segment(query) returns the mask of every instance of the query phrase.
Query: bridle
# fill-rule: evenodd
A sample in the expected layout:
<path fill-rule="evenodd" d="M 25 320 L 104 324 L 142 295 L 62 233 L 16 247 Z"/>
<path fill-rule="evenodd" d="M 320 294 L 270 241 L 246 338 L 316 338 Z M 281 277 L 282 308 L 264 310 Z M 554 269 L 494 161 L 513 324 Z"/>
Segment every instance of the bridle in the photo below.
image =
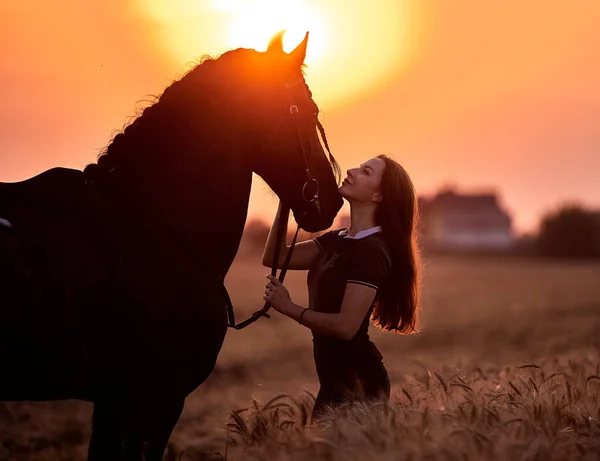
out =
<path fill-rule="evenodd" d="M 289 112 L 294 120 L 297 135 L 303 157 L 307 179 L 302 189 L 302 199 L 306 202 L 315 206 L 318 214 L 322 213 L 319 195 L 320 189 L 319 183 L 313 176 L 308 164 L 308 158 L 300 127 L 300 111 L 299 106 L 292 101 L 289 90 L 297 85 L 301 84 L 304 96 L 308 98 L 304 84 L 304 80 L 301 79 L 291 84 L 286 84 L 286 105 L 289 106 Z M 240 330 L 253 323 L 261 317 L 269 318 L 268 310 L 272 307 L 267 301 L 260 310 L 255 312 L 248 318 L 238 324 L 235 323 L 234 311 L 232 302 L 223 284 L 227 305 L 228 327 Z M 281 241 L 286 238 L 284 232 L 287 222 L 287 218 L 286 214 L 282 213 L 278 225 L 278 233 L 276 237 L 276 243 L 271 273 L 272 276 L 277 277 L 277 269 L 279 261 L 279 253 Z M 299 224 L 295 233 L 286 255 L 284 262 L 278 277 L 279 282 L 283 282 L 289 266 L 300 228 Z M 309 153 L 312 153 L 313 144 L 311 143 Z M 304 216 L 309 212 L 305 212 L 298 220 L 298 221 Z M 314 193 L 309 189 L 314 186 Z M 322 128 L 319 126 L 320 130 L 322 134 Z M 326 146 L 328 151 L 330 147 Z"/>

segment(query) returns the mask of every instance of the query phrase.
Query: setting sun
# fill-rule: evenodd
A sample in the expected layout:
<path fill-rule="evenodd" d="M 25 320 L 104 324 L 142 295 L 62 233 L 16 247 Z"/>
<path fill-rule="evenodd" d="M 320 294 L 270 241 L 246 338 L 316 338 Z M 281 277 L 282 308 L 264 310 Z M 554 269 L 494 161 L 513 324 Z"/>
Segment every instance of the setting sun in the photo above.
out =
<path fill-rule="evenodd" d="M 321 108 L 325 110 L 348 103 L 380 85 L 389 81 L 405 67 L 415 51 L 413 31 L 415 19 L 411 5 L 414 0 L 382 0 L 349 4 L 342 0 L 323 2 L 312 0 L 138 0 L 138 10 L 149 16 L 158 27 L 157 42 L 170 54 L 176 65 L 185 67 L 204 54 L 215 56 L 228 50 L 240 47 L 264 51 L 271 37 L 280 30 L 285 30 L 284 49 L 289 52 L 300 42 L 306 32 L 310 32 L 306 62 L 307 81 Z"/>
<path fill-rule="evenodd" d="M 306 64 L 314 65 L 323 54 L 325 44 L 324 29 L 317 13 L 305 3 L 294 1 L 269 0 L 252 3 L 215 0 L 217 6 L 226 11 L 231 11 L 235 16 L 229 28 L 229 38 L 231 48 L 243 47 L 264 50 L 270 39 L 275 33 L 281 30 L 287 30 L 284 39 L 284 50 L 290 52 L 302 39 L 306 31 L 310 31 L 310 46 L 307 52 Z"/>

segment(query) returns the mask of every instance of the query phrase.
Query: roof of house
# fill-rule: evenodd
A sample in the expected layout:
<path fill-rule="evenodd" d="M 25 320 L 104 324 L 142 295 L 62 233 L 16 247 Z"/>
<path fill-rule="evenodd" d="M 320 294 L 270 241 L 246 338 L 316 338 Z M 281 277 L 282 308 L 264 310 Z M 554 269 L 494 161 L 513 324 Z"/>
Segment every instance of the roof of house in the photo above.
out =
<path fill-rule="evenodd" d="M 439 209 L 457 211 L 462 211 L 470 213 L 474 213 L 493 210 L 505 214 L 499 204 L 495 193 L 469 194 L 459 194 L 450 190 L 441 192 L 431 199 L 420 198 L 419 203 L 421 209 L 427 212 Z"/>

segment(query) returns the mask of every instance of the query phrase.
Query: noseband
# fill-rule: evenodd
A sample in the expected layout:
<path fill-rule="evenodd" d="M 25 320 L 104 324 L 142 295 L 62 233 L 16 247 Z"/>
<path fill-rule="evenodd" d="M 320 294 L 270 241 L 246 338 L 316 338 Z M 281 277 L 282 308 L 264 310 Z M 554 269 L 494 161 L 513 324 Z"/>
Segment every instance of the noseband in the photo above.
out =
<path fill-rule="evenodd" d="M 303 200 L 315 206 L 318 214 L 322 214 L 319 196 L 320 186 L 317 180 L 313 177 L 308 164 L 307 150 L 303 141 L 299 120 L 300 112 L 299 107 L 291 101 L 290 94 L 286 93 L 286 101 L 289 106 L 289 111 L 294 120 L 301 150 L 303 157 L 307 179 L 302 188 L 302 196 Z M 242 329 L 259 319 L 261 317 L 270 317 L 268 312 L 272 306 L 266 301 L 264 305 L 260 310 L 255 312 L 247 319 L 236 325 L 235 320 L 233 306 L 226 290 L 224 290 L 226 295 L 228 322 L 228 326 L 237 330 Z M 278 225 L 278 231 L 271 273 L 272 276 L 277 277 L 277 270 L 279 259 L 280 242 L 286 238 L 284 232 L 287 222 L 287 216 L 282 213 Z M 282 267 L 278 279 L 282 284 L 289 266 L 300 228 L 298 225 L 290 246 L 288 250 Z M 292 84 L 286 84 L 286 88 L 289 89 L 299 84 L 305 82 L 301 79 Z M 306 90 L 303 86 L 304 97 L 308 97 Z M 298 220 L 307 215 L 306 211 Z M 312 153 L 312 142 L 311 140 L 310 153 Z M 315 188 L 313 194 L 310 188 Z"/>

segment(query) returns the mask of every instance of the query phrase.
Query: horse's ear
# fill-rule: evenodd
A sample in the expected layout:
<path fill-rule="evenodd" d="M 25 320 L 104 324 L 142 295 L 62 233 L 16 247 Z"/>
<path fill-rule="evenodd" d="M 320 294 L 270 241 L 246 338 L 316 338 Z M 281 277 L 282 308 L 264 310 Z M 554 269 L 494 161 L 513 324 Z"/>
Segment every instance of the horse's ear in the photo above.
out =
<path fill-rule="evenodd" d="M 271 53 L 274 52 L 283 53 L 283 38 L 285 33 L 285 29 L 275 34 L 271 39 L 268 46 L 267 51 L 267 52 Z"/>
<path fill-rule="evenodd" d="M 293 66 L 300 68 L 303 64 L 306 56 L 308 36 L 309 36 L 309 32 L 307 32 L 303 40 L 289 55 Z"/>

